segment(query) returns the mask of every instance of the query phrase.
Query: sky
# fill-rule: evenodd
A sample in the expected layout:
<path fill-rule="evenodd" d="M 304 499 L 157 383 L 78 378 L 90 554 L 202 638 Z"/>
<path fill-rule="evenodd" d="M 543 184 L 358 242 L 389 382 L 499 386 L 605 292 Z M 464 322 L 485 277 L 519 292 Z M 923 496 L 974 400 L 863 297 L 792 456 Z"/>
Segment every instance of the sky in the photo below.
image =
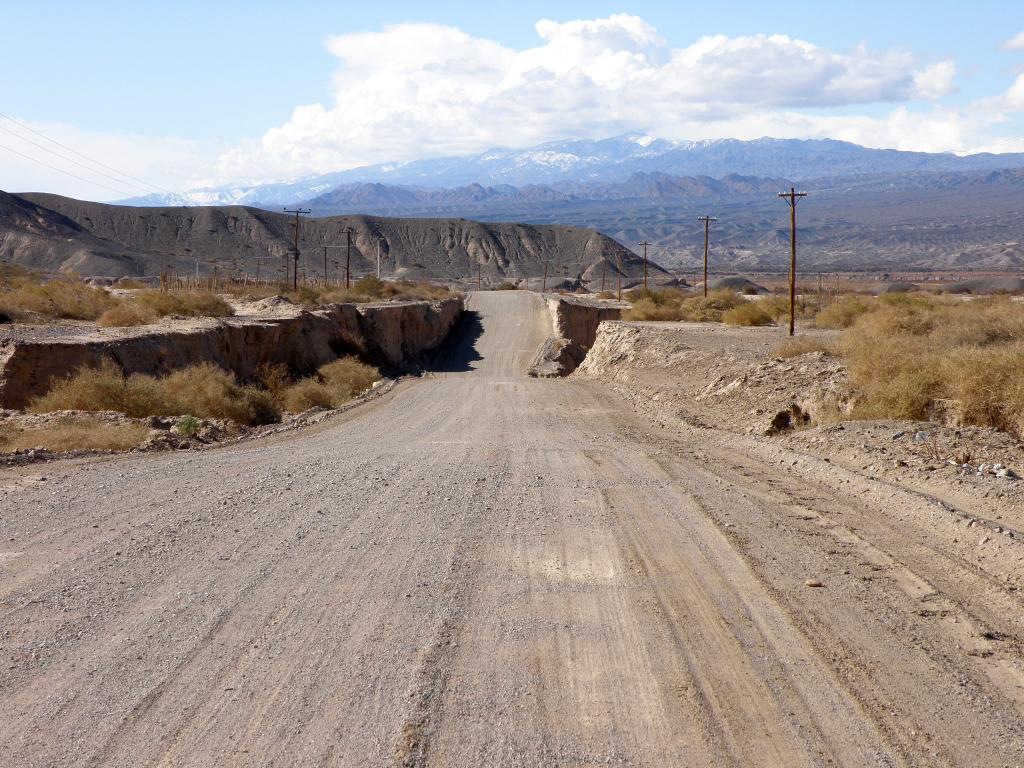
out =
<path fill-rule="evenodd" d="M 567 138 L 603 138 L 635 131 L 666 139 L 837 138 L 869 146 L 924 151 L 1024 151 L 1024 3 L 1019 0 L 807 2 L 514 2 L 214 2 L 0 2 L 0 190 L 53 192 L 95 200 L 113 200 L 151 192 L 285 180 L 377 163 L 476 153 L 496 146 L 520 148 Z"/>

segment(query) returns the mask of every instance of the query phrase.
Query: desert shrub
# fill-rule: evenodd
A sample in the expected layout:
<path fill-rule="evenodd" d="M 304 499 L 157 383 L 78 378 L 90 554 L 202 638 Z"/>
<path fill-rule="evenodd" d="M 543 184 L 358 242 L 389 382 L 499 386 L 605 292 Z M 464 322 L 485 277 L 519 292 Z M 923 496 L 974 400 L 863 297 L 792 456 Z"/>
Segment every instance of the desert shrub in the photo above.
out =
<path fill-rule="evenodd" d="M 179 419 L 174 429 L 181 435 L 189 437 L 195 437 L 198 433 L 201 425 L 199 420 L 189 414 Z"/>
<path fill-rule="evenodd" d="M 340 303 L 365 303 L 383 299 L 406 300 L 437 300 L 459 296 L 445 285 L 438 285 L 405 281 L 384 281 L 372 276 L 367 276 L 355 281 L 350 289 L 331 286 L 313 285 L 300 286 L 298 290 L 284 294 L 294 303 L 309 305 Z"/>
<path fill-rule="evenodd" d="M 508 281 L 504 281 L 496 285 L 488 287 L 487 290 L 505 291 L 510 290 L 518 290 L 517 286 L 513 283 Z"/>
<path fill-rule="evenodd" d="M 966 423 L 993 427 L 1024 435 L 1024 385 L 1019 374 L 1024 368 L 1024 305 L 1000 298 L 964 302 L 920 295 L 885 297 L 870 311 L 862 314 L 841 336 L 837 348 L 847 360 L 855 396 L 854 417 L 924 419 L 936 399 L 954 399 L 960 404 L 962 418 Z"/>
<path fill-rule="evenodd" d="M 860 316 L 870 312 L 877 307 L 874 299 L 851 295 L 842 297 L 837 301 L 822 309 L 815 319 L 815 324 L 821 328 L 845 329 L 851 327 Z"/>
<path fill-rule="evenodd" d="M 258 365 L 254 373 L 253 380 L 261 387 L 271 393 L 276 399 L 293 383 L 286 364 L 274 364 L 263 362 Z"/>
<path fill-rule="evenodd" d="M 959 402 L 961 417 L 968 423 L 991 427 L 1024 436 L 1024 342 L 985 348 L 956 348 L 945 357 L 943 371 L 946 382 L 945 394 Z"/>
<path fill-rule="evenodd" d="M 134 299 L 142 306 L 149 309 L 159 317 L 171 315 L 220 317 L 233 315 L 234 311 L 225 300 L 213 293 L 201 291 L 172 291 L 146 290 L 138 293 Z"/>
<path fill-rule="evenodd" d="M 42 275 L 32 270 L 16 265 L 0 263 L 0 289 L 11 289 L 20 287 L 27 284 L 38 284 L 42 282 Z"/>
<path fill-rule="evenodd" d="M 647 292 L 628 309 L 623 314 L 623 320 L 681 320 L 693 322 L 719 322 L 726 311 L 749 303 L 733 291 L 725 290 L 715 291 L 706 296 L 691 296 L 679 291 L 669 291 Z"/>
<path fill-rule="evenodd" d="M 775 356 L 783 358 L 790 358 L 814 352 L 821 352 L 827 354 L 835 354 L 834 344 L 822 339 L 805 336 L 798 336 L 779 345 L 774 351 Z"/>
<path fill-rule="evenodd" d="M 162 413 L 163 407 L 155 388 L 146 389 L 139 387 L 137 392 L 132 392 L 128 380 L 113 362 L 105 361 L 99 368 L 83 368 L 74 374 L 62 380 L 52 382 L 48 392 L 31 403 L 28 409 L 35 412 L 49 412 L 61 410 L 98 411 L 110 410 L 141 416 Z"/>
<path fill-rule="evenodd" d="M 158 318 L 152 311 L 145 307 L 132 301 L 121 301 L 100 315 L 97 320 L 98 325 L 109 327 L 125 327 L 142 325 L 155 322 Z"/>
<path fill-rule="evenodd" d="M 315 407 L 331 408 L 336 406 L 336 399 L 334 393 L 325 383 L 314 378 L 308 378 L 295 383 L 282 393 L 281 400 L 284 410 L 291 413 L 299 413 Z"/>
<path fill-rule="evenodd" d="M 777 323 L 783 320 L 788 321 L 790 313 L 789 295 L 772 295 L 763 297 L 758 303 Z M 795 314 L 797 318 L 806 319 L 814 317 L 818 310 L 816 302 L 808 300 L 802 297 L 797 297 L 795 304 Z"/>
<path fill-rule="evenodd" d="M 366 364 L 351 356 L 347 356 L 321 367 L 318 372 L 329 385 L 336 391 L 351 397 L 364 391 L 380 378 L 380 372 L 374 367 Z"/>
<path fill-rule="evenodd" d="M 678 289 L 670 288 L 659 290 L 652 290 L 641 288 L 637 288 L 624 293 L 624 298 L 632 302 L 647 300 L 656 305 L 668 305 L 681 302 L 690 295 Z"/>
<path fill-rule="evenodd" d="M 622 313 L 623 319 L 635 321 L 675 321 L 684 319 L 684 314 L 680 304 L 659 304 L 649 298 L 643 298 L 634 302 L 631 307 Z"/>
<path fill-rule="evenodd" d="M 285 410 L 289 412 L 300 412 L 313 407 L 333 408 L 341 405 L 369 388 L 380 376 L 379 370 L 352 357 L 343 357 L 318 369 L 316 376 L 297 382 L 283 391 L 279 396 Z"/>
<path fill-rule="evenodd" d="M 49 412 L 61 410 L 102 411 L 117 411 L 133 417 L 193 415 L 204 418 L 222 418 L 249 425 L 269 423 L 279 420 L 280 412 L 270 394 L 255 387 L 237 385 L 233 374 L 206 363 L 175 372 L 164 378 L 135 374 L 127 377 L 112 363 L 106 362 L 99 368 L 84 368 L 70 376 L 53 384 L 47 393 L 30 404 L 29 409 L 34 412 Z"/>
<path fill-rule="evenodd" d="M 44 319 L 68 319 L 93 320 L 118 303 L 106 290 L 89 286 L 79 280 L 60 278 L 45 282 L 35 281 L 25 272 L 12 279 L 4 290 L 0 290 L 0 310 L 14 318 L 21 319 L 34 316 Z"/>
<path fill-rule="evenodd" d="M 684 319 L 694 322 L 719 322 L 725 312 L 731 309 L 748 303 L 747 301 L 731 290 L 711 291 L 707 297 L 699 296 L 688 298 L 682 301 L 681 305 L 683 309 Z"/>
<path fill-rule="evenodd" d="M 214 317 L 231 316 L 234 312 L 230 305 L 217 295 L 208 292 L 196 291 L 174 291 L 144 290 L 139 292 L 132 298 L 123 300 L 104 312 L 97 320 L 100 325 L 114 327 L 134 326 L 152 323 L 164 316 L 175 315 L 195 317 L 202 316 Z"/>
<path fill-rule="evenodd" d="M 727 310 L 722 315 L 722 322 L 736 326 L 765 326 L 774 324 L 772 316 L 756 302 L 746 301 L 744 303 Z"/>
<path fill-rule="evenodd" d="M 228 419 L 240 424 L 256 425 L 276 422 L 280 417 L 280 413 L 270 394 L 253 386 L 238 386 L 233 374 L 208 363 L 204 363 L 175 372 L 159 381 L 165 397 L 174 415 L 189 414 L 202 417 Z"/>
<path fill-rule="evenodd" d="M 359 294 L 379 298 L 386 295 L 387 284 L 383 281 L 373 276 L 367 276 L 357 280 L 353 286 L 354 291 Z"/>
<path fill-rule="evenodd" d="M 95 419 L 77 417 L 60 420 L 45 426 L 26 429 L 10 429 L 0 432 L 0 452 L 38 448 L 54 451 L 85 450 L 108 450 L 123 451 L 138 447 L 148 435 L 148 429 L 142 424 L 111 424 Z"/>

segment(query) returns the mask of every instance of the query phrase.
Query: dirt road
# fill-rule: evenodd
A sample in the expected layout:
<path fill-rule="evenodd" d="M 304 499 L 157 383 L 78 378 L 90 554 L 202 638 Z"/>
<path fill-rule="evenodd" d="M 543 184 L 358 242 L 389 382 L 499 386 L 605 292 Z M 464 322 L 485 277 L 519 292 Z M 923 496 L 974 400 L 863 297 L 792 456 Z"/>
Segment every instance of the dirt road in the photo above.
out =
<path fill-rule="evenodd" d="M 664 434 L 596 383 L 526 379 L 522 371 L 548 331 L 543 305 L 535 295 L 514 292 L 473 295 L 477 317 L 432 374 L 309 430 L 213 450 L 64 463 L 0 478 L 0 765 L 7 766 L 817 766 L 1024 766 L 1020 640 L 1024 618 L 1019 592 L 944 549 L 943 529 L 879 499 L 881 491 L 814 478 L 791 466 L 772 466 L 708 430 L 696 437 Z"/>

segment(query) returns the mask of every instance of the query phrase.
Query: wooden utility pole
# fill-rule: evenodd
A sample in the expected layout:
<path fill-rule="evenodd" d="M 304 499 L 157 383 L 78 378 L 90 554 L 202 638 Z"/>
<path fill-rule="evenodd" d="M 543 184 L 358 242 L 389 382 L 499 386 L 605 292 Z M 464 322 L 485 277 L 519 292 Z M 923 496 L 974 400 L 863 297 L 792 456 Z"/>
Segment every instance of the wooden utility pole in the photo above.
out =
<path fill-rule="evenodd" d="M 601 286 L 601 290 L 602 294 L 605 291 L 606 279 L 608 263 L 607 256 L 602 259 L 603 268 L 602 271 Z"/>
<path fill-rule="evenodd" d="M 544 270 L 542 282 L 542 294 L 546 292 L 546 283 L 548 272 L 548 262 L 549 261 L 545 260 L 544 265 Z"/>
<path fill-rule="evenodd" d="M 796 226 L 796 207 L 800 198 L 807 196 L 806 192 L 797 192 L 792 186 L 789 192 L 778 192 L 778 196 L 786 200 L 791 209 L 791 255 L 789 280 L 790 308 L 789 335 L 795 336 L 795 307 L 796 285 L 796 259 L 797 249 Z"/>
<path fill-rule="evenodd" d="M 350 289 L 351 282 L 350 277 L 351 245 L 351 237 L 354 231 L 351 227 L 347 226 L 343 230 L 346 235 L 346 290 Z"/>
<path fill-rule="evenodd" d="M 380 244 L 382 240 L 386 240 L 387 239 L 381 236 L 375 237 L 376 243 L 376 275 L 378 280 L 382 279 L 381 278 L 381 265 Z"/>
<path fill-rule="evenodd" d="M 707 216 L 701 216 L 697 218 L 704 223 L 704 250 L 703 273 L 703 292 L 705 299 L 708 294 L 708 263 L 709 241 L 709 226 L 711 222 L 719 220 L 715 217 Z"/>
<path fill-rule="evenodd" d="M 622 262 L 621 251 L 617 255 L 617 300 L 622 301 Z"/>
<path fill-rule="evenodd" d="M 328 274 L 328 249 L 337 249 L 344 248 L 347 246 L 335 245 L 323 245 L 324 257 L 324 265 L 325 285 L 327 284 Z M 334 266 L 338 267 L 338 261 L 333 261 Z"/>
<path fill-rule="evenodd" d="M 478 292 L 482 290 L 481 286 L 482 282 L 482 262 L 478 262 L 477 288 Z"/>
<path fill-rule="evenodd" d="M 639 244 L 644 247 L 643 260 L 643 286 L 645 293 L 648 289 L 648 247 L 652 244 L 645 240 L 645 241 Z"/>
<path fill-rule="evenodd" d="M 294 232 L 294 270 L 293 290 L 297 290 L 298 280 L 298 265 L 300 254 L 299 246 L 300 234 L 300 215 L 310 215 L 311 209 L 304 209 L 300 208 L 292 210 L 284 208 L 285 213 L 295 213 Z M 287 261 L 286 259 L 285 280 L 287 284 Z"/>

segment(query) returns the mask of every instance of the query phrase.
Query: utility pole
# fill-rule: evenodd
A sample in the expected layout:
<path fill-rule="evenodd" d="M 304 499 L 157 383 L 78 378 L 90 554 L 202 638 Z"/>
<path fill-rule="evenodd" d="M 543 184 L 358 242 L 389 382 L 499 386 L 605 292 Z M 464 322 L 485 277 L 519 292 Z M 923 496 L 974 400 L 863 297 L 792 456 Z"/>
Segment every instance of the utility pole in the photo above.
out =
<path fill-rule="evenodd" d="M 708 294 L 708 255 L 709 233 L 709 226 L 711 222 L 719 220 L 715 217 L 707 216 L 701 216 L 697 218 L 704 223 L 704 276 L 703 291 L 705 299 Z"/>
<path fill-rule="evenodd" d="M 285 213 L 295 213 L 294 232 L 294 275 L 293 290 L 297 290 L 298 280 L 298 265 L 300 253 L 299 249 L 300 229 L 300 215 L 310 215 L 311 209 L 304 209 L 300 208 L 292 210 L 284 208 Z M 285 282 L 287 282 L 287 269 L 286 267 Z"/>
<path fill-rule="evenodd" d="M 347 226 L 343 231 L 346 235 L 346 290 L 350 289 L 351 282 L 350 277 L 351 245 L 351 237 L 354 231 L 351 227 Z"/>
<path fill-rule="evenodd" d="M 603 257 L 602 262 L 603 266 L 601 284 L 601 290 L 602 294 L 605 290 L 606 278 L 607 273 L 608 263 L 607 257 Z"/>
<path fill-rule="evenodd" d="M 796 258 L 797 250 L 796 227 L 796 210 L 799 199 L 808 195 L 804 192 L 798 192 L 791 186 L 790 192 L 778 192 L 778 197 L 784 198 L 791 209 L 791 255 L 789 280 L 790 308 L 789 335 L 795 336 L 795 306 L 796 284 Z"/>
<path fill-rule="evenodd" d="M 644 247 L 643 262 L 643 288 L 646 293 L 648 289 L 648 260 L 647 256 L 648 252 L 648 247 L 652 244 L 645 240 L 645 241 L 639 244 Z"/>
<path fill-rule="evenodd" d="M 478 262 L 477 288 L 478 292 L 482 290 L 482 262 Z"/>
<path fill-rule="evenodd" d="M 375 238 L 376 242 L 376 252 L 377 274 L 377 279 L 380 280 L 381 278 L 381 266 L 380 245 L 381 241 L 387 239 L 381 236 L 378 236 Z"/>
<path fill-rule="evenodd" d="M 622 298 L 622 258 L 621 251 L 617 253 L 617 300 L 621 302 Z"/>
<path fill-rule="evenodd" d="M 323 264 L 324 286 L 326 287 L 328 283 L 328 248 L 325 244 L 323 247 Z"/>
<path fill-rule="evenodd" d="M 546 283 L 548 271 L 548 262 L 549 261 L 545 260 L 544 265 L 544 271 L 542 283 L 542 294 L 546 292 Z"/>

